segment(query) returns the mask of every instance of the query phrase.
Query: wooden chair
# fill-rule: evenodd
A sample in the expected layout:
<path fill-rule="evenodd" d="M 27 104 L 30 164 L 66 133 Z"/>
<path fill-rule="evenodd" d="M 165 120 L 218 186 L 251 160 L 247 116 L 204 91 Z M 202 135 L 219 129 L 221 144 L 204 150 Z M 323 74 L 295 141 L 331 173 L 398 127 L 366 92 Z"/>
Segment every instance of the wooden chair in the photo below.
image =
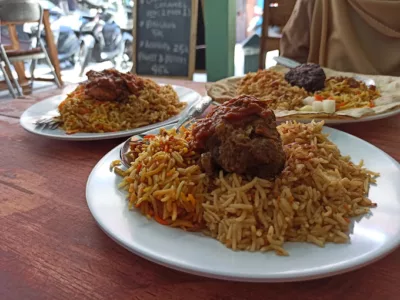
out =
<path fill-rule="evenodd" d="M 17 96 L 15 92 L 12 84 L 8 76 L 8 74 L 5 68 L 5 64 L 4 62 L 0 60 L 0 69 L 2 72 L 6 83 L 10 93 L 14 99 L 15 98 L 17 97 Z"/>
<path fill-rule="evenodd" d="M 30 70 L 32 83 L 34 79 L 34 71 L 38 59 L 44 58 L 49 66 L 54 77 L 54 79 L 58 87 L 61 88 L 61 83 L 58 78 L 53 65 L 48 55 L 41 38 L 41 30 L 43 22 L 43 10 L 38 1 L 34 0 L 1 0 L 0 5 L 0 25 L 13 26 L 20 24 L 38 22 L 38 28 L 36 38 L 36 45 L 32 49 L 26 50 L 14 49 L 8 45 L 3 45 L 0 40 L 0 62 L 4 62 L 6 69 L 11 70 L 11 63 L 16 62 L 30 60 L 32 61 Z M 15 93 L 12 86 L 9 82 L 7 73 L 11 74 L 11 72 L 6 72 L 3 67 L 1 69 L 3 73 L 9 89 L 12 96 L 15 97 Z M 22 89 L 17 79 L 11 76 L 12 81 L 16 89 L 19 96 L 23 95 Z"/>
<path fill-rule="evenodd" d="M 285 26 L 289 19 L 291 15 L 296 2 L 296 0 L 264 0 L 263 21 L 262 27 L 262 31 L 260 43 L 259 69 L 264 69 L 265 65 L 266 53 L 273 50 L 279 50 L 279 47 L 281 35 L 279 32 L 278 34 L 269 36 L 268 32 L 269 26 L 278 26 L 281 30 Z"/>

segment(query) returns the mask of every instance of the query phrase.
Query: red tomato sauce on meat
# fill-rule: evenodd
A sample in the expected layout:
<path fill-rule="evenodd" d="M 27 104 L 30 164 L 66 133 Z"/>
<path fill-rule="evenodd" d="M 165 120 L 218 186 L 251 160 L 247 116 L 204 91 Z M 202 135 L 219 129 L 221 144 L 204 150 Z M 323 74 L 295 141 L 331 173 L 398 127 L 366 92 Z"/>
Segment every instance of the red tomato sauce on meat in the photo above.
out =
<path fill-rule="evenodd" d="M 268 108 L 268 101 L 261 101 L 251 96 L 241 96 L 232 99 L 224 103 L 220 106 L 215 107 L 213 111 L 208 114 L 205 118 L 198 120 L 193 127 L 192 132 L 194 142 L 196 149 L 204 149 L 207 139 L 214 133 L 215 129 L 220 123 L 223 120 L 233 124 L 237 124 L 239 126 L 250 121 L 255 117 L 268 118 L 272 112 Z"/>

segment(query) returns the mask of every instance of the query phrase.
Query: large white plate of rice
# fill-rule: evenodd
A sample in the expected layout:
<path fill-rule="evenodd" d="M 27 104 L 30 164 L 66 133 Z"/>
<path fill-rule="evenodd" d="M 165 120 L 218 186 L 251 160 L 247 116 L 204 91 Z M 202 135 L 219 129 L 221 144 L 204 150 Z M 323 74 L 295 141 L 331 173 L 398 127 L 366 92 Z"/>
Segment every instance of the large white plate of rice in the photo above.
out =
<path fill-rule="evenodd" d="M 160 84 L 159 87 L 166 93 L 157 93 L 156 90 L 152 91 L 154 101 L 150 97 L 144 96 L 137 99 L 140 106 L 125 104 L 119 110 L 119 114 L 111 113 L 104 108 L 109 103 L 102 103 L 98 110 L 98 114 L 91 113 L 91 121 L 84 125 L 90 125 L 89 131 L 96 126 L 102 126 L 100 121 L 105 119 L 108 123 L 108 130 L 113 127 L 118 129 L 112 131 L 82 132 L 75 130 L 68 131 L 61 127 L 54 130 L 47 128 L 42 129 L 36 126 L 34 122 L 44 116 L 54 116 L 59 115 L 59 108 L 61 103 L 78 89 L 67 95 L 59 95 L 45 99 L 29 107 L 22 115 L 20 119 L 20 123 L 23 128 L 29 132 L 42 136 L 55 139 L 83 141 L 109 139 L 125 137 L 141 133 L 155 128 L 164 126 L 178 121 L 181 116 L 185 114 L 192 105 L 201 98 L 200 94 L 191 89 L 181 86 Z M 75 121 L 77 114 L 79 118 L 80 114 L 67 112 L 68 120 L 69 124 Z M 88 109 L 87 105 L 81 105 L 78 109 L 84 110 Z M 136 122 L 136 118 L 143 118 L 144 115 L 148 116 L 143 120 Z M 72 124 L 71 128 L 77 128 L 76 124 Z M 70 107 L 77 107 L 74 103 Z M 126 105 L 126 112 L 122 111 Z M 156 83 L 148 81 L 154 85 Z M 167 111 L 171 108 L 172 112 Z M 117 128 L 123 128 L 121 131 Z"/>
<path fill-rule="evenodd" d="M 130 200 L 138 200 L 120 188 L 124 179 L 132 185 L 132 190 L 138 187 L 127 176 L 123 179 L 109 169 L 119 157 L 121 145 L 113 149 L 100 160 L 89 176 L 86 188 L 87 203 L 94 218 L 107 235 L 119 244 L 137 255 L 154 262 L 177 270 L 203 276 L 227 280 L 259 282 L 282 282 L 307 280 L 336 275 L 362 267 L 384 257 L 400 245 L 400 166 L 398 162 L 376 147 L 358 138 L 335 129 L 312 123 L 307 125 L 291 123 L 277 126 L 284 141 L 290 139 L 290 131 L 297 135 L 296 130 L 309 130 L 311 144 L 318 139 L 317 147 L 323 147 L 322 153 L 327 153 L 326 157 L 319 162 L 327 168 L 340 161 L 340 179 L 332 177 L 333 186 L 328 182 L 320 198 L 326 196 L 325 202 L 314 203 L 311 212 L 322 211 L 321 217 L 331 222 L 323 226 L 332 237 L 325 240 L 318 233 L 315 216 L 310 226 L 315 231 L 308 231 L 309 236 L 304 237 L 301 232 L 287 230 L 289 237 L 298 238 L 297 242 L 286 241 L 281 245 L 270 229 L 264 227 L 258 222 L 252 243 L 250 227 L 232 244 L 232 237 L 226 240 L 226 232 L 221 234 L 215 231 L 223 231 L 224 224 L 214 226 L 210 223 L 219 210 L 212 210 L 212 199 L 205 197 L 205 212 L 208 229 L 215 232 L 212 237 L 197 231 L 185 230 L 165 226 L 150 215 L 143 215 L 143 205 L 138 209 L 131 209 Z M 255 207 L 262 197 L 257 191 L 270 185 L 264 180 L 254 180 L 244 181 L 238 180 L 243 185 L 235 190 L 247 191 L 247 200 Z M 371 184 L 367 197 L 362 200 L 358 198 L 356 185 L 365 186 L 359 179 L 366 178 L 369 171 L 380 175 L 376 179 L 376 184 Z M 280 196 L 291 192 L 295 199 L 291 207 L 304 205 L 298 198 L 307 198 L 306 193 L 301 194 L 288 183 L 289 191 L 285 186 Z M 330 195 L 335 193 L 334 186 L 342 189 L 346 199 L 336 198 L 335 203 L 329 203 Z M 354 208 L 352 217 L 347 218 L 345 214 L 330 214 L 339 206 L 350 211 Z M 233 185 L 237 178 L 229 182 L 229 176 L 216 181 L 214 188 L 218 189 L 218 185 Z M 252 222 L 250 217 L 244 217 L 241 211 L 235 221 L 245 228 L 245 221 Z M 343 222 L 350 229 L 346 234 L 335 229 L 335 224 Z M 260 237 L 274 237 L 275 240 L 263 247 L 259 245 Z M 225 222 L 230 212 L 227 208 L 225 213 L 218 217 Z M 140 166 L 133 164 L 134 169 L 144 169 L 145 159 Z M 292 215 L 282 222 L 290 227 Z M 306 219 L 309 208 L 306 204 L 302 213 Z M 257 196 L 255 202 L 250 194 L 252 187 Z M 297 208 L 299 212 L 294 215 L 294 224 L 301 213 L 301 209 Z M 149 135 L 157 134 L 160 130 L 152 130 Z M 200 178 L 198 173 L 193 173 L 192 178 Z M 236 208 L 250 205 L 234 204 Z M 346 207 L 347 198 L 352 208 Z M 268 213 L 264 209 L 265 215 L 268 219 Z M 191 205 L 189 200 L 185 205 Z M 327 133 L 330 141 L 326 140 Z M 245 247 L 240 248 L 241 242 Z M 313 157 L 314 161 L 320 157 Z M 186 171 L 177 169 L 181 173 Z"/>

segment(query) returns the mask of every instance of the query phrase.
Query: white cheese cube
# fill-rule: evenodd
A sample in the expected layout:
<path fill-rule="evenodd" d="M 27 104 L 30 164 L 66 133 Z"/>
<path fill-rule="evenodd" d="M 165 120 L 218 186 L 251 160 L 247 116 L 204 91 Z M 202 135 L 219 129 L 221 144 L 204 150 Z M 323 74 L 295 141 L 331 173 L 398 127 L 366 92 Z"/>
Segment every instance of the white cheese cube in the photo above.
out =
<path fill-rule="evenodd" d="M 312 110 L 315 112 L 319 112 L 323 111 L 323 105 L 322 101 L 314 101 L 312 104 Z"/>
<path fill-rule="evenodd" d="M 336 101 L 334 100 L 323 100 L 322 103 L 323 107 L 323 111 L 327 113 L 334 113 L 336 110 Z"/>
<path fill-rule="evenodd" d="M 309 96 L 303 99 L 303 104 L 307 106 L 308 104 L 310 107 L 315 100 L 316 99 L 312 96 Z"/>

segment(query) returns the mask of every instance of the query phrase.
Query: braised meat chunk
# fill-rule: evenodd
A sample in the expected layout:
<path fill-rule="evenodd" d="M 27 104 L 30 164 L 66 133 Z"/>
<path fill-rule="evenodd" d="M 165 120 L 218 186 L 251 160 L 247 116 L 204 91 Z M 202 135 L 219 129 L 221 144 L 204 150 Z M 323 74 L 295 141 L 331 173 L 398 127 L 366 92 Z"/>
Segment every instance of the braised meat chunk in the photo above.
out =
<path fill-rule="evenodd" d="M 86 73 L 88 80 L 85 84 L 85 93 L 97 100 L 102 101 L 109 101 L 122 102 L 128 98 L 131 94 L 137 95 L 139 91 L 143 89 L 144 85 L 144 80 L 133 74 L 127 73 L 121 73 L 114 69 L 107 69 L 100 72 L 94 71 L 90 71 Z"/>
<path fill-rule="evenodd" d="M 292 69 L 285 74 L 285 79 L 293 86 L 298 86 L 303 88 L 309 92 L 314 92 L 320 90 L 322 90 L 325 86 L 326 75 L 324 71 L 318 64 L 310 63 L 305 63 L 307 64 L 302 64 Z"/>
<path fill-rule="evenodd" d="M 247 174 L 262 178 L 271 179 L 278 175 L 284 168 L 285 160 L 285 155 L 279 133 L 276 128 L 275 116 L 272 110 L 267 108 L 268 103 L 251 96 L 240 96 L 227 101 L 222 105 L 217 107 L 205 118 L 198 121 L 194 126 L 192 131 L 194 147 L 199 151 L 203 152 L 200 162 L 205 171 L 211 173 L 219 167 L 228 172 L 234 172 L 240 174 Z"/>

